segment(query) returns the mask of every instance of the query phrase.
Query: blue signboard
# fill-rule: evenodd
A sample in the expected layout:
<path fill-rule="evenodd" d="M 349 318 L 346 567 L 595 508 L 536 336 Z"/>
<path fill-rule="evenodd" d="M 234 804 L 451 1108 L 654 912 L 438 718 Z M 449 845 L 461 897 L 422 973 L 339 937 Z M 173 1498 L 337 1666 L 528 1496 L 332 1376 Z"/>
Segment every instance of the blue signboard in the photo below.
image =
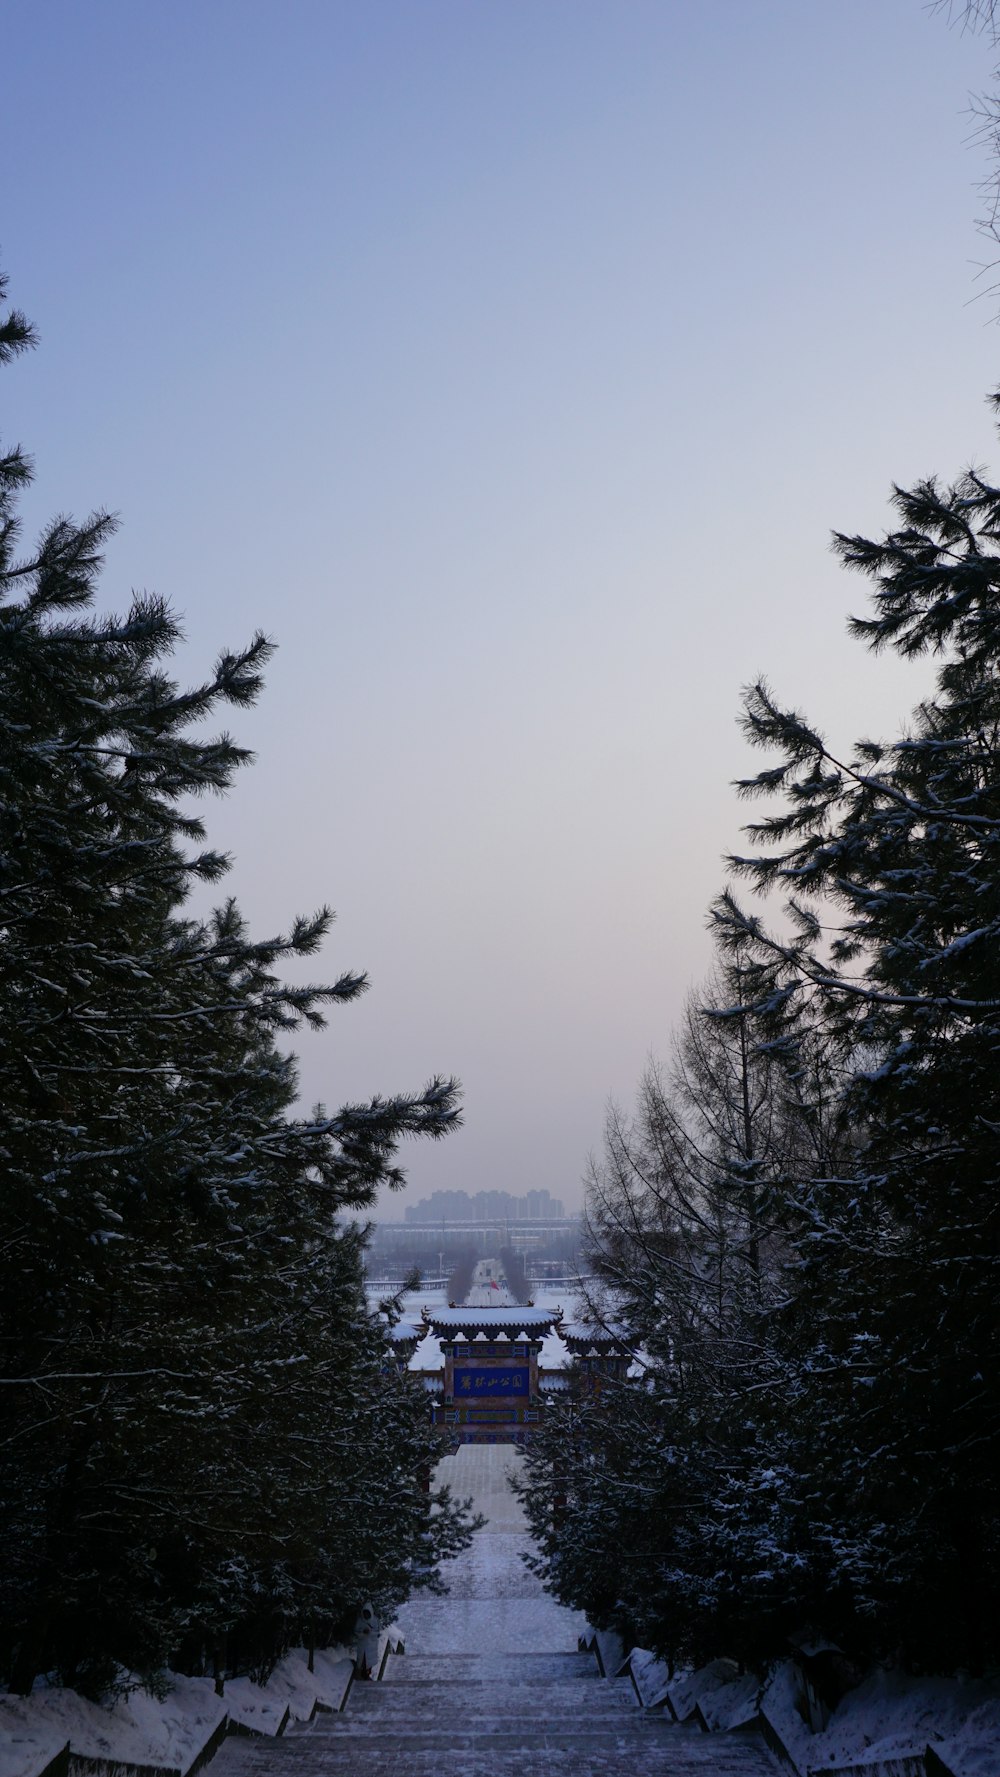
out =
<path fill-rule="evenodd" d="M 454 1394 L 456 1401 L 463 1398 L 486 1399 L 528 1398 L 528 1366 L 519 1366 L 508 1368 L 456 1368 L 454 1374 Z"/>

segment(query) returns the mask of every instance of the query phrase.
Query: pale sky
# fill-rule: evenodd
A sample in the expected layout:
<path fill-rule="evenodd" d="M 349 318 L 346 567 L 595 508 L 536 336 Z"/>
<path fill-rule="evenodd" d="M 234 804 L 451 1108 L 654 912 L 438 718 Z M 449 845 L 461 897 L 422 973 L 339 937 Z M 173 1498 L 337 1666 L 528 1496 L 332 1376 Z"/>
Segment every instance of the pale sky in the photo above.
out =
<path fill-rule="evenodd" d="M 995 304 L 974 301 L 981 152 L 968 147 L 967 93 L 990 84 L 990 48 L 911 0 L 168 0 L 40 0 L 4 11 L 0 91 L 8 172 L 0 240 L 14 299 L 39 325 L 42 349 L 4 374 L 2 432 L 37 458 L 28 530 L 56 511 L 111 506 L 124 520 L 109 557 L 104 602 L 120 606 L 133 585 L 163 592 L 185 616 L 184 679 L 261 626 L 280 643 L 263 702 L 234 726 L 259 757 L 228 800 L 208 807 L 211 840 L 236 856 L 228 883 L 260 934 L 327 900 L 339 917 L 317 977 L 365 967 L 372 991 L 298 1046 L 307 1105 L 420 1086 L 435 1071 L 465 1083 L 465 1128 L 443 1144 L 408 1147 L 409 1197 L 384 1200 L 382 1214 L 435 1188 L 547 1188 L 572 1205 L 610 1093 L 626 1100 L 711 959 L 704 918 L 745 815 L 729 787 L 747 761 L 736 726 L 741 685 L 759 673 L 847 747 L 855 734 L 892 731 L 919 693 L 923 669 L 872 661 L 843 632 L 865 589 L 830 560 L 829 530 L 879 530 L 890 483 L 1000 458 L 983 395 L 1000 380 Z"/>

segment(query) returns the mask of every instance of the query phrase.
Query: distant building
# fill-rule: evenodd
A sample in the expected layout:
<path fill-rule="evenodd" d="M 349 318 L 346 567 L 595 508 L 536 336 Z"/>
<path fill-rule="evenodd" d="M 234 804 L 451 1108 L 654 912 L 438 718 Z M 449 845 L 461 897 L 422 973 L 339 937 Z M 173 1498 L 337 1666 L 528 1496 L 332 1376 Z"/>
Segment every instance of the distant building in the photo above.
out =
<path fill-rule="evenodd" d="M 497 1190 L 481 1191 L 472 1196 L 464 1190 L 436 1191 L 429 1197 L 404 1209 L 404 1220 L 410 1224 L 452 1221 L 475 1222 L 496 1219 L 506 1219 L 514 1221 L 537 1220 L 560 1220 L 564 1218 L 563 1201 L 553 1198 L 546 1189 L 529 1191 L 523 1197 Z"/>

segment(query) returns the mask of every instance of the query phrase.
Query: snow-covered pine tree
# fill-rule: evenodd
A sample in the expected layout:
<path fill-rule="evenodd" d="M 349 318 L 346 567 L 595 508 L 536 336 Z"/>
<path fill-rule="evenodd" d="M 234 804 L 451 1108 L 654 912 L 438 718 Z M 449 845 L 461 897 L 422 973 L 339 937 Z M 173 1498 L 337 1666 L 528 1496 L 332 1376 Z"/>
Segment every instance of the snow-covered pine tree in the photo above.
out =
<path fill-rule="evenodd" d="M 852 631 L 872 649 L 937 660 L 934 688 L 897 741 L 859 743 L 849 757 L 839 756 L 802 716 L 781 706 L 762 682 L 747 694 L 746 732 L 780 761 L 743 785 L 746 795 L 783 797 L 783 806 L 750 828 L 761 854 L 733 861 L 761 892 L 785 889 L 788 926 L 769 926 L 728 894 L 716 910 L 721 929 L 752 965 L 745 1000 L 779 1039 L 804 1005 L 859 1058 L 846 1101 L 862 1150 L 841 1175 L 804 1181 L 793 1197 L 802 1280 L 782 1331 L 797 1380 L 787 1407 L 797 1438 L 777 1558 L 802 1575 L 818 1616 L 846 1640 L 882 1651 L 903 1649 L 916 1661 L 980 1664 L 997 1654 L 994 1602 L 1000 1578 L 1000 1514 L 996 1486 L 1000 1444 L 1000 796 L 1000 491 L 971 471 L 949 488 L 930 480 L 893 495 L 900 523 L 881 542 L 838 536 L 840 557 L 874 581 L 874 614 L 854 621 Z"/>
<path fill-rule="evenodd" d="M 546 1576 L 565 1601 L 673 1659 L 709 1657 L 724 1650 L 752 1660 L 789 1629 L 785 1598 L 749 1597 L 730 1539 L 730 1494 L 759 1463 L 767 1419 L 759 1404 L 783 1393 L 784 1365 L 770 1334 L 770 1315 L 787 1288 L 784 1207 L 789 1177 L 827 1167 L 843 1140 L 835 1084 L 836 1058 L 815 1030 L 800 1028 L 792 1041 L 765 1048 L 751 1011 L 741 1010 L 742 970 L 739 960 L 721 966 L 686 1008 L 669 1069 L 647 1068 L 632 1118 L 611 1107 L 602 1156 L 591 1165 L 588 1190 L 588 1263 L 598 1284 L 588 1308 L 592 1318 L 624 1322 L 640 1357 L 641 1378 L 595 1400 L 585 1392 L 562 1412 L 554 1410 L 528 1456 L 527 1508 L 543 1549 Z"/>
<path fill-rule="evenodd" d="M 0 1664 L 22 1690 L 41 1669 L 99 1687 L 118 1664 L 147 1672 L 172 1659 L 224 1658 L 223 1639 L 262 1665 L 293 1637 L 313 1638 L 371 1594 L 395 1600 L 463 1533 L 451 1509 L 434 1515 L 416 1480 L 434 1454 L 423 1403 L 393 1371 L 382 1327 L 363 1300 L 361 1235 L 343 1222 L 400 1177 L 392 1156 L 401 1137 L 444 1134 L 457 1120 L 455 1084 L 435 1079 L 424 1091 L 303 1118 L 295 1113 L 296 1067 L 278 1044 L 302 1019 L 313 1024 L 364 990 L 364 977 L 347 973 L 331 986 L 288 987 L 279 973 L 287 959 L 314 954 L 329 927 L 327 911 L 296 920 L 287 935 L 255 942 L 231 900 L 206 922 L 185 913 L 190 885 L 220 878 L 227 861 L 207 848 L 191 799 L 226 787 L 248 756 L 225 735 L 206 740 L 196 727 L 223 706 L 255 700 L 270 645 L 259 635 L 243 652 L 222 655 L 205 683 L 181 692 L 165 671 L 179 628 L 162 599 L 138 597 L 121 618 L 94 614 L 95 587 L 112 520 L 54 521 L 34 550 L 18 558 L 16 502 L 30 465 L 16 448 L 0 460 L 0 1050 L 4 1107 L 0 1159 L 4 1242 L 2 1436 L 0 1444 Z M 12 310 L 0 324 L 0 363 L 32 343 L 30 326 Z"/>

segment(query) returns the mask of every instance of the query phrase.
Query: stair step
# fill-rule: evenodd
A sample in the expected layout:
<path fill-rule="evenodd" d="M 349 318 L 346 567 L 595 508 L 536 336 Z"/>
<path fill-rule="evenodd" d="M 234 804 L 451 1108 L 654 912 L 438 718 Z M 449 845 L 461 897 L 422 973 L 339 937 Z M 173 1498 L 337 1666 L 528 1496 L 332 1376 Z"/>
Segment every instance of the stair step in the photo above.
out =
<path fill-rule="evenodd" d="M 627 1722 L 644 1720 L 678 1727 L 668 1710 L 644 1710 L 630 1684 L 629 1691 L 588 1698 L 585 1708 L 563 1693 L 552 1695 L 545 1686 L 503 1690 L 485 1686 L 482 1693 L 463 1692 L 460 1687 L 443 1687 L 426 1696 L 422 1688 L 399 1695 L 377 1694 L 358 1698 L 351 1691 L 344 1712 L 323 1711 L 312 1719 L 321 1730 L 351 1720 L 361 1724 L 365 1730 L 393 1729 L 397 1723 L 412 1721 L 452 1727 L 463 1733 L 478 1731 L 478 1723 L 500 1721 L 512 1732 L 519 1724 L 553 1721 L 584 1725 L 592 1721 Z"/>
<path fill-rule="evenodd" d="M 375 1759 L 364 1741 L 335 1745 L 323 1740 L 228 1741 L 211 1766 L 212 1777 L 358 1777 L 380 1777 L 391 1770 L 391 1777 L 636 1777 L 639 1770 L 643 1777 L 779 1777 L 779 1766 L 764 1746 L 721 1734 L 701 1735 L 696 1739 L 678 1736 L 621 1745 L 562 1745 L 557 1742 L 519 1741 L 515 1748 L 502 1748 L 489 1740 L 438 1748 L 396 1746 L 388 1759 Z"/>
<path fill-rule="evenodd" d="M 678 1724 L 659 1711 L 649 1712 L 637 1707 L 632 1710 L 617 1709 L 549 1714 L 542 1712 L 525 1717 L 498 1710 L 472 1710 L 460 1715 L 443 1716 L 435 1710 L 393 1715 L 374 1711 L 359 1714 L 324 1712 L 298 1730 L 309 1735 L 362 1735 L 373 1738 L 381 1734 L 416 1733 L 454 1734 L 466 1739 L 486 1734 L 514 1735 L 529 1740 L 537 1733 L 551 1731 L 585 1733 L 593 1726 L 594 1732 L 631 1733 L 668 1733 L 698 1736 L 703 1731 L 697 1723 Z"/>
<path fill-rule="evenodd" d="M 591 1719 L 604 1715 L 616 1718 L 638 1712 L 638 1700 L 630 1683 L 628 1690 L 588 1696 L 585 1707 L 569 1686 L 553 1690 L 544 1685 L 519 1687 L 496 1685 L 477 1687 L 448 1686 L 402 1687 L 395 1691 L 388 1687 L 352 1687 L 345 1713 L 360 1720 L 390 1720 L 434 1717 L 445 1720 L 502 1717 L 508 1720 L 547 1719 L 557 1716 L 574 1720 Z"/>
<path fill-rule="evenodd" d="M 361 1742 L 371 1747 L 405 1746 L 447 1750 L 459 1745 L 476 1747 L 488 1740 L 491 1747 L 526 1748 L 549 1744 L 589 1746 L 635 1743 L 644 1747 L 649 1740 L 662 1740 L 665 1734 L 676 1740 L 672 1723 L 656 1722 L 638 1716 L 633 1721 L 599 1720 L 548 1722 L 543 1720 L 530 1724 L 512 1724 L 508 1718 L 495 1717 L 476 1722 L 474 1726 L 463 1724 L 405 1723 L 380 1725 L 352 1722 L 345 1715 L 334 1729 L 325 1728 L 305 1738 Z"/>
<path fill-rule="evenodd" d="M 392 1656 L 386 1664 L 383 1682 L 391 1685 L 434 1682 L 464 1683 L 515 1680 L 520 1683 L 548 1682 L 555 1679 L 571 1681 L 575 1684 L 590 1680 L 600 1682 L 600 1673 L 592 1654 L 564 1654 L 514 1655 L 415 1655 Z"/>
<path fill-rule="evenodd" d="M 371 1683 L 356 1680 L 349 1695 L 353 1701 L 373 1696 L 384 1696 L 398 1701 L 400 1707 L 409 1707 L 417 1695 L 426 1695 L 440 1701 L 443 1706 L 454 1707 L 461 1694 L 471 1693 L 480 1703 L 487 1694 L 503 1695 L 508 1698 L 524 1698 L 525 1704 L 538 1704 L 543 1696 L 565 1700 L 575 1708 L 588 1710 L 597 1697 L 626 1697 L 634 1701 L 636 1694 L 630 1678 L 602 1681 L 596 1676 L 593 1684 L 585 1687 L 579 1678 L 564 1679 L 540 1677 L 535 1680 L 496 1675 L 479 1677 L 429 1678 L 420 1681 Z"/>

